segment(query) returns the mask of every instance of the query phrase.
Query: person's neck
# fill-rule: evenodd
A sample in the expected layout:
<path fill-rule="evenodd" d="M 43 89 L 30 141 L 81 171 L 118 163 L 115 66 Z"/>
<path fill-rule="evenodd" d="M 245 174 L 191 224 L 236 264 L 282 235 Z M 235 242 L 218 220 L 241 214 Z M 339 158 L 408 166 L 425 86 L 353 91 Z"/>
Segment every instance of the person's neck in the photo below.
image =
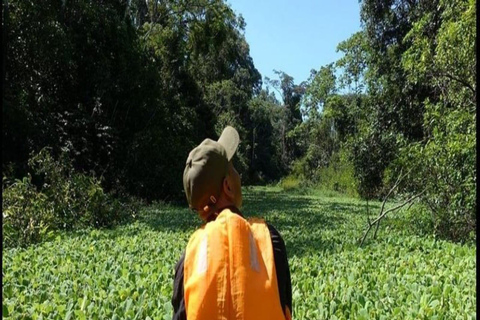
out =
<path fill-rule="evenodd" d="M 235 201 L 236 200 L 228 196 L 223 192 L 222 192 L 218 198 L 216 203 L 215 205 L 216 209 L 215 211 L 218 215 L 223 209 L 228 208 L 235 207 L 236 209 Z M 237 207 L 236 211 L 239 211 Z"/>
<path fill-rule="evenodd" d="M 217 206 L 217 210 L 216 208 L 215 213 L 212 214 L 207 218 L 206 223 L 213 221 L 217 218 L 217 217 L 223 210 L 228 209 L 232 212 L 241 216 L 242 218 L 243 216 L 243 215 L 239 209 L 233 203 L 229 203 L 221 206 Z"/>
<path fill-rule="evenodd" d="M 223 210 L 228 209 L 233 212 L 242 216 L 243 218 L 243 216 L 240 210 L 233 204 L 231 204 L 224 207 L 217 209 L 217 215 L 221 213 Z"/>

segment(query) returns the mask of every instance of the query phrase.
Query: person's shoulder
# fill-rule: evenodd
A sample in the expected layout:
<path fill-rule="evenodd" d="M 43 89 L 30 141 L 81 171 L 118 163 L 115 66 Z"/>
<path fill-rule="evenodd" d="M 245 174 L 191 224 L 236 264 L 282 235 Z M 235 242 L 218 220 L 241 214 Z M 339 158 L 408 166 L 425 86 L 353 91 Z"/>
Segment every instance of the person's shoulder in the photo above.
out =
<path fill-rule="evenodd" d="M 268 223 L 266 223 L 267 226 L 269 230 L 271 238 L 272 238 L 272 243 L 277 244 L 283 247 L 284 246 L 284 242 L 283 238 L 280 233 L 272 224 Z"/>
<path fill-rule="evenodd" d="M 202 236 L 205 231 L 207 223 L 204 223 L 190 235 L 187 245 L 187 247 L 192 243 L 196 242 Z"/>
<path fill-rule="evenodd" d="M 278 230 L 270 223 L 268 222 L 263 218 L 253 216 L 255 217 L 248 217 L 246 220 L 251 224 L 257 224 L 255 223 L 265 224 L 269 230 L 270 233 L 276 235 L 280 236 L 280 234 Z"/>
<path fill-rule="evenodd" d="M 183 268 L 185 257 L 185 251 L 184 251 L 181 256 L 179 260 L 177 262 L 175 266 L 175 272 L 177 273 L 179 271 L 183 270 Z"/>
<path fill-rule="evenodd" d="M 270 232 L 270 233 L 280 236 L 280 234 L 278 230 L 271 224 L 267 222 L 265 222 Z"/>

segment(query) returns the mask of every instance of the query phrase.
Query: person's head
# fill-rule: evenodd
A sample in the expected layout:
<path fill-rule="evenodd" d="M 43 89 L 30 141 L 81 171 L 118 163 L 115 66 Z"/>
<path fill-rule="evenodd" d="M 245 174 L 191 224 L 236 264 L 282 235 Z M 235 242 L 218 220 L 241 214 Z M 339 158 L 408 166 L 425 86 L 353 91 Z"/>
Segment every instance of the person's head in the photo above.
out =
<path fill-rule="evenodd" d="M 232 159 L 235 153 L 239 143 L 239 136 L 237 131 L 233 127 L 227 126 L 223 131 L 218 141 L 206 139 L 189 153 L 186 164 L 183 176 L 183 184 L 189 207 L 198 213 L 203 220 L 207 220 L 211 214 L 215 214 L 218 210 L 232 205 L 240 208 L 242 204 L 241 182 L 240 177 L 233 165 Z"/>

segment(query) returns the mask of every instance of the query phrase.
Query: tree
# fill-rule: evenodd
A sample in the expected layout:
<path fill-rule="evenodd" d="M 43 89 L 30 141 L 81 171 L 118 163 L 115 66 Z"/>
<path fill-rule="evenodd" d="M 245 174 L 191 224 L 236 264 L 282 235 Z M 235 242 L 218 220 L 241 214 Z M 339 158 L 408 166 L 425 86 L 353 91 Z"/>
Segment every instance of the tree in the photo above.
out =
<path fill-rule="evenodd" d="M 335 74 L 335 68 L 333 63 L 323 66 L 322 66 L 318 72 L 312 68 L 310 77 L 306 85 L 305 95 L 303 101 L 306 109 L 305 112 L 309 117 L 314 118 L 323 109 L 327 99 L 338 91 L 337 82 L 337 78 Z"/>
<path fill-rule="evenodd" d="M 439 1 L 439 8 L 442 13 L 429 12 L 416 22 L 405 38 L 412 44 L 403 55 L 403 64 L 410 82 L 415 83 L 419 81 L 427 82 L 439 96 L 437 100 L 425 99 L 426 110 L 423 118 L 425 137 L 422 141 L 403 145 L 399 167 L 409 167 L 414 169 L 411 174 L 407 190 L 414 192 L 425 189 L 425 193 L 421 200 L 430 208 L 434 218 L 435 232 L 441 236 L 456 240 L 473 239 L 476 228 L 476 154 L 475 147 L 476 115 L 475 104 L 476 98 L 475 19 L 475 1 Z M 435 16 L 440 14 L 441 22 L 433 40 L 423 31 L 434 22 Z"/>
<path fill-rule="evenodd" d="M 249 173 L 251 182 L 264 183 L 273 181 L 278 179 L 285 174 L 285 168 L 282 167 L 281 158 L 279 132 L 279 128 L 277 125 L 284 116 L 283 109 L 272 93 L 262 90 L 259 94 L 254 97 L 249 103 L 250 122 L 248 128 L 251 136 L 250 143 L 251 143 Z"/>
<path fill-rule="evenodd" d="M 237 17 L 225 2 L 218 0 L 125 2 L 121 0 L 62 2 L 48 0 L 37 6 L 25 0 L 9 1 L 7 39 L 8 50 L 3 116 L 4 129 L 2 146 L 4 169 L 13 168 L 12 174 L 18 177 L 25 175 L 27 158 L 46 146 L 52 147 L 54 157 L 65 150 L 73 160 L 75 168 L 80 171 L 91 171 L 103 179 L 103 184 L 108 189 L 119 189 L 149 199 L 163 199 L 182 198 L 181 172 L 188 152 L 205 137 L 217 138 L 219 126 L 235 121 L 243 140 L 248 142 L 249 100 L 260 88 L 262 78 L 254 66 L 243 33 L 245 25 L 243 18 Z M 239 157 L 246 160 L 248 150 L 240 149 Z"/>
<path fill-rule="evenodd" d="M 294 83 L 294 78 L 282 71 L 273 70 L 277 74 L 279 79 L 270 80 L 267 76 L 265 80 L 267 84 L 275 89 L 282 96 L 282 107 L 284 110 L 283 114 L 284 116 L 280 121 L 281 152 L 282 164 L 284 168 L 288 168 L 291 164 L 293 160 L 298 158 L 302 155 L 301 138 L 297 136 L 295 128 L 299 126 L 302 122 L 301 107 L 301 103 L 302 97 L 305 91 L 305 83 L 297 84 Z"/>
<path fill-rule="evenodd" d="M 336 61 L 336 67 L 343 69 L 340 79 L 340 88 L 347 88 L 357 94 L 360 94 L 365 88 L 364 82 L 369 56 L 369 48 L 367 42 L 365 31 L 359 31 L 346 40 L 339 43 L 336 50 L 343 53 L 343 57 Z"/>
<path fill-rule="evenodd" d="M 107 167 L 115 139 L 115 123 L 128 106 L 137 105 L 137 97 L 144 94 L 140 86 L 130 86 L 129 81 L 135 81 L 134 75 L 138 75 L 142 59 L 134 30 L 125 14 L 126 7 L 112 0 L 103 4 L 80 2 L 63 4 L 48 0 L 38 7 L 26 1 L 12 1 L 10 5 L 9 15 L 10 25 L 8 31 L 9 47 L 3 115 L 4 130 L 3 149 L 3 164 L 15 163 L 20 175 L 24 173 L 25 165 L 30 152 L 38 152 L 44 145 L 52 146 L 57 155 L 64 149 L 74 157 L 77 169 L 102 171 Z"/>

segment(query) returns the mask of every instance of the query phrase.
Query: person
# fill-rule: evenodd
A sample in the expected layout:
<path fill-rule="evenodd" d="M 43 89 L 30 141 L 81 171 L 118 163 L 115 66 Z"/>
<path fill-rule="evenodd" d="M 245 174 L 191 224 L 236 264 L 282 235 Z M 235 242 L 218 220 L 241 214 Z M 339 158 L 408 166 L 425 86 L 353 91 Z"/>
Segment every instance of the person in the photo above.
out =
<path fill-rule="evenodd" d="M 241 179 L 233 164 L 232 159 L 240 142 L 238 133 L 232 126 L 226 126 L 217 142 L 207 138 L 189 153 L 183 176 L 184 189 L 189 206 L 203 221 L 202 225 L 190 238 L 186 248 L 175 268 L 174 286 L 172 300 L 174 320 L 233 319 L 243 320 L 260 319 L 292 319 L 292 294 L 290 273 L 285 245 L 280 233 L 270 224 L 259 218 L 246 219 L 240 210 L 242 203 Z"/>

